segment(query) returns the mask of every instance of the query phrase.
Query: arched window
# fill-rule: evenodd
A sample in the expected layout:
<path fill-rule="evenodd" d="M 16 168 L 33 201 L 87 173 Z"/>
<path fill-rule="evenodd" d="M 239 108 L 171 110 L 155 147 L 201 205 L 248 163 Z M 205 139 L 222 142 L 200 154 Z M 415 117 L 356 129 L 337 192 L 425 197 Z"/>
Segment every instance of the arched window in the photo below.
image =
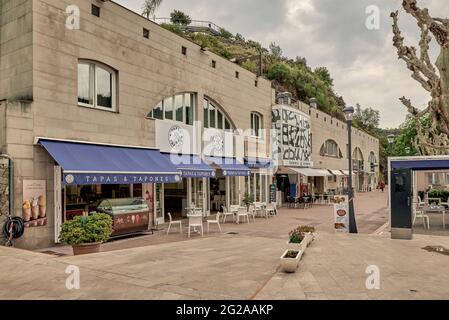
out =
<path fill-rule="evenodd" d="M 263 119 L 261 114 L 257 112 L 252 112 L 251 115 L 251 135 L 255 137 L 262 138 L 263 121 L 261 120 Z"/>
<path fill-rule="evenodd" d="M 230 131 L 234 129 L 230 120 L 225 114 L 224 111 L 213 102 L 210 99 L 204 98 L 203 103 L 203 124 L 204 128 L 212 128 Z"/>
<path fill-rule="evenodd" d="M 360 148 L 358 147 L 357 146 L 354 150 L 352 157 L 354 170 L 360 170 L 360 171 L 364 169 L 364 162 L 363 153 L 362 153 Z"/>
<path fill-rule="evenodd" d="M 341 149 L 339 148 L 337 143 L 333 140 L 329 139 L 321 146 L 320 150 L 320 154 L 321 156 L 330 157 L 340 158 L 344 157 L 342 155 Z"/>
<path fill-rule="evenodd" d="M 371 164 L 376 164 L 377 162 L 376 156 L 375 156 L 374 152 L 371 152 L 369 156 L 368 161 Z"/>
<path fill-rule="evenodd" d="M 156 119 L 165 120 L 170 120 L 175 121 L 182 122 L 188 125 L 193 125 L 195 117 L 195 93 L 182 93 L 172 96 L 168 97 L 161 101 L 153 108 L 148 115 L 148 117 Z"/>
<path fill-rule="evenodd" d="M 78 105 L 112 111 L 116 111 L 116 87 L 117 71 L 103 64 L 88 60 L 79 60 L 78 65 Z"/>

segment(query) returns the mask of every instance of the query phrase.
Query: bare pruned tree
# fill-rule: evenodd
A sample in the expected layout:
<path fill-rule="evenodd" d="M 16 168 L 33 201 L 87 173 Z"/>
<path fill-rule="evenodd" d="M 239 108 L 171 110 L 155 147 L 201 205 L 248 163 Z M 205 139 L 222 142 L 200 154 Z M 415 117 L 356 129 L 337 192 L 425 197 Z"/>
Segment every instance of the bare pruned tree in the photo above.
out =
<path fill-rule="evenodd" d="M 399 59 L 405 61 L 408 69 L 412 72 L 412 78 L 419 82 L 424 89 L 430 93 L 431 99 L 426 108 L 419 109 L 412 105 L 411 100 L 404 97 L 399 99 L 406 107 L 412 116 L 417 118 L 417 133 L 414 143 L 418 150 L 424 155 L 449 154 L 449 19 L 431 17 L 427 8 L 419 8 L 416 0 L 403 0 L 402 6 L 407 13 L 414 17 L 421 32 L 419 47 L 419 52 L 415 47 L 405 45 L 398 24 L 398 11 L 391 13 L 393 21 L 393 43 L 397 50 Z M 431 62 L 429 54 L 430 43 L 433 39 L 438 43 L 440 50 L 439 55 L 435 63 Z M 424 129 L 419 119 L 425 116 L 430 116 L 432 120 L 430 127 Z"/>

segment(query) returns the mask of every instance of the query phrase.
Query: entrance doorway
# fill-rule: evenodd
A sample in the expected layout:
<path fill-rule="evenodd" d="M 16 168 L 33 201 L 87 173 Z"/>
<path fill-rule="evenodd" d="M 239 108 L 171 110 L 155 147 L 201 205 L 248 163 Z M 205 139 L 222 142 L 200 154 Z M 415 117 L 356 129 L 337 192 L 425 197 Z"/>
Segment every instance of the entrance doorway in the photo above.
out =
<path fill-rule="evenodd" d="M 166 220 L 168 220 L 168 212 L 170 212 L 173 219 L 179 219 L 185 216 L 185 208 L 188 206 L 187 201 L 187 179 L 182 179 L 181 183 L 171 184 L 164 184 L 164 212 L 166 216 Z"/>
<path fill-rule="evenodd" d="M 226 206 L 226 179 L 223 175 L 222 177 L 218 177 L 210 179 L 210 199 L 211 209 L 213 212 L 222 211 L 222 206 Z"/>

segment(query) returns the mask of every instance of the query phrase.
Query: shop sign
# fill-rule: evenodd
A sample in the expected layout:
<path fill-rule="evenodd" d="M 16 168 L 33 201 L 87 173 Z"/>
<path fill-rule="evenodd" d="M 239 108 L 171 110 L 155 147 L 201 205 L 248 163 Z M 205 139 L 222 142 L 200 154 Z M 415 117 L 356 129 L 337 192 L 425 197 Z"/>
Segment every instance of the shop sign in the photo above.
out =
<path fill-rule="evenodd" d="M 273 108 L 272 113 L 272 120 L 273 132 L 271 136 L 272 138 L 272 154 L 274 155 L 274 159 L 278 159 L 279 165 L 309 167 L 311 166 L 311 121 L 309 116 L 293 108 L 285 106 L 278 106 Z"/>
<path fill-rule="evenodd" d="M 336 232 L 341 232 L 348 233 L 349 231 L 349 204 L 348 197 L 347 195 L 341 196 L 343 195 L 336 195 L 338 196 L 334 196 L 334 227 Z"/>
<path fill-rule="evenodd" d="M 94 184 L 132 184 L 155 183 L 176 183 L 181 180 L 180 175 L 172 174 L 174 175 L 137 175 L 115 174 L 105 174 L 107 175 L 99 174 L 64 174 L 64 183 L 67 184 L 83 185 Z"/>
<path fill-rule="evenodd" d="M 236 170 L 223 170 L 223 176 L 250 176 L 250 171 Z"/>
<path fill-rule="evenodd" d="M 214 178 L 215 176 L 215 171 L 209 171 L 191 170 L 181 170 L 182 176 L 182 177 L 187 178 Z"/>
<path fill-rule="evenodd" d="M 23 180 L 23 192 L 22 213 L 22 217 L 25 223 L 25 227 L 33 227 L 42 226 L 46 225 L 46 219 L 47 221 L 46 212 L 47 207 L 46 194 L 46 180 Z"/>
<path fill-rule="evenodd" d="M 195 137 L 194 132 L 194 127 L 183 124 L 179 122 L 170 121 L 166 120 L 156 120 L 156 147 L 163 152 L 176 153 L 188 154 L 192 154 L 196 153 L 194 146 Z"/>

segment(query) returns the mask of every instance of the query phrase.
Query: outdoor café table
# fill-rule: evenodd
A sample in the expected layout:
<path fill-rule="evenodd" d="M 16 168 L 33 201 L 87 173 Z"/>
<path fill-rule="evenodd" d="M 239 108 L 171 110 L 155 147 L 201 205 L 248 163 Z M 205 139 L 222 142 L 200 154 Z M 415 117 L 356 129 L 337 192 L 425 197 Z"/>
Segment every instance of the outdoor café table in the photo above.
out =
<path fill-rule="evenodd" d="M 423 211 L 427 213 L 442 213 L 443 219 L 443 230 L 445 230 L 445 212 L 446 210 L 444 206 L 428 206 L 424 208 Z"/>
<path fill-rule="evenodd" d="M 191 213 L 187 214 L 188 219 L 190 219 L 192 217 L 196 217 L 200 216 L 203 217 L 203 214 L 202 213 L 200 214 L 195 213 L 195 211 L 200 210 L 202 209 L 200 208 L 190 208 L 190 211 L 194 213 Z M 200 231 L 195 228 L 197 227 L 194 227 L 193 232 L 198 233 L 200 233 Z"/>

